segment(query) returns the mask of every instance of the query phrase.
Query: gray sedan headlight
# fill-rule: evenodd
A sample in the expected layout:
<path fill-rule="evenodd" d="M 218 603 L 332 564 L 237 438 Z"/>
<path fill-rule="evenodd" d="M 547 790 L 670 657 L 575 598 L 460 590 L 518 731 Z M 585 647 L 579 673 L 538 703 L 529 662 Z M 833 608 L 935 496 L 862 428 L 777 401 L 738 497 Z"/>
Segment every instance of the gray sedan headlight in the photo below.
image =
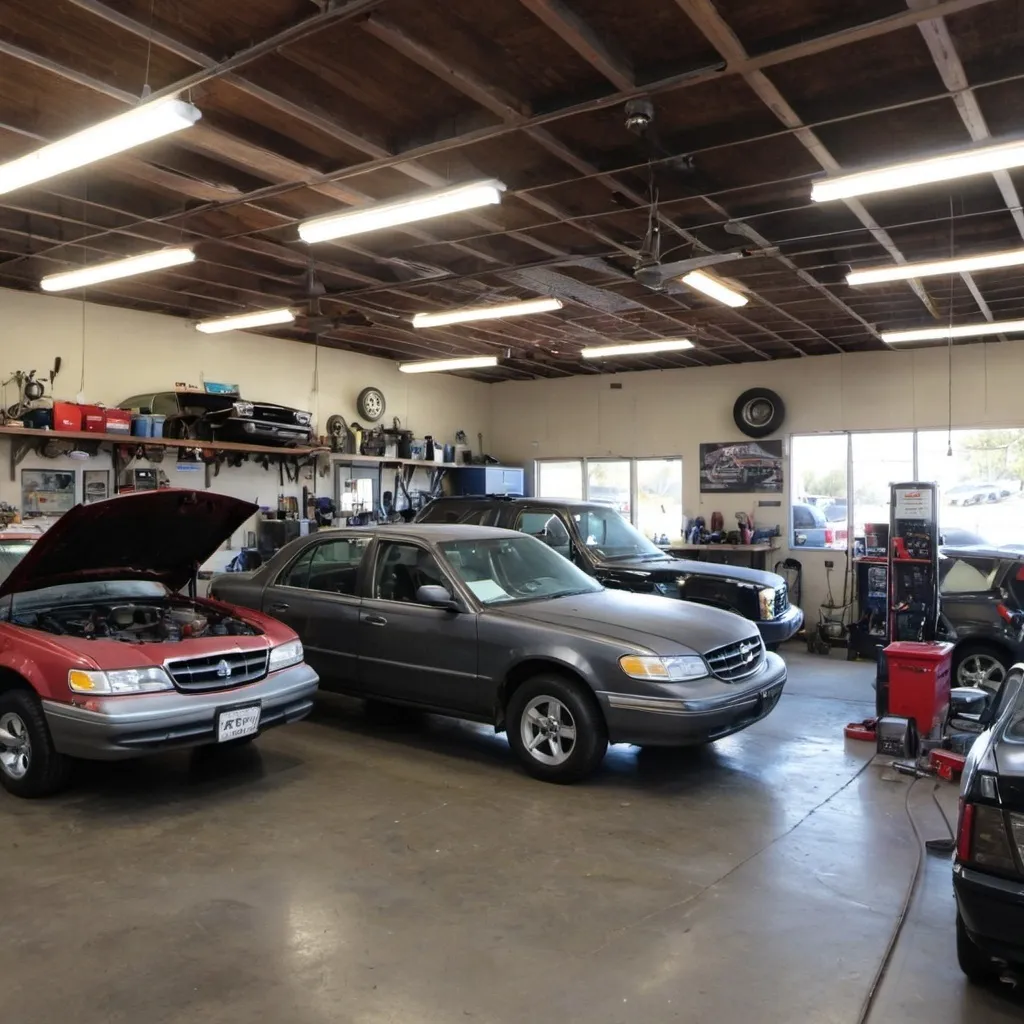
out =
<path fill-rule="evenodd" d="M 659 682 L 676 682 L 699 678 L 708 675 L 708 670 L 702 657 L 694 655 L 668 657 L 648 656 L 625 656 L 619 659 L 620 669 L 631 678 Z"/>

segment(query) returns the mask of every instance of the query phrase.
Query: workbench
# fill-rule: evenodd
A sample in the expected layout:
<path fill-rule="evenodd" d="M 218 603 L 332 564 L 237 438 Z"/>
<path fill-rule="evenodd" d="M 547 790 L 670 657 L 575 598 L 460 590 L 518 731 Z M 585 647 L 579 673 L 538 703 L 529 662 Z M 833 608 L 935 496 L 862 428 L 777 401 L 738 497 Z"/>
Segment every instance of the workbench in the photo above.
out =
<path fill-rule="evenodd" d="M 767 564 L 769 554 L 778 549 L 778 543 L 734 544 L 690 544 L 680 539 L 670 543 L 664 550 L 677 557 L 729 564 L 743 564 L 743 556 L 748 556 L 750 568 L 770 571 L 772 567 Z"/>

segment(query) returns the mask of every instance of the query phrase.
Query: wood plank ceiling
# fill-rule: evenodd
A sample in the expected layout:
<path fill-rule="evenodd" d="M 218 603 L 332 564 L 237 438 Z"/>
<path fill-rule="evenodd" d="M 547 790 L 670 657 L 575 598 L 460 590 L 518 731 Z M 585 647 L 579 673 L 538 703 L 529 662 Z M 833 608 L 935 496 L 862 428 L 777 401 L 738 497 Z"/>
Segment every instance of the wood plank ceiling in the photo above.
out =
<path fill-rule="evenodd" d="M 89 300 L 197 319 L 289 304 L 306 314 L 309 272 L 324 286 L 319 319 L 266 333 L 396 359 L 509 353 L 499 368 L 471 374 L 486 381 L 595 372 L 578 358 L 585 345 L 687 336 L 698 344 L 692 351 L 625 360 L 622 369 L 721 364 L 883 348 L 880 329 L 1024 317 L 1024 295 L 1016 269 L 851 290 L 843 281 L 847 268 L 943 257 L 977 252 L 1020 246 L 1024 228 L 1019 198 L 1024 172 L 1011 171 L 924 189 L 818 206 L 808 198 L 815 176 L 1020 134 L 1024 94 L 1024 0 L 488 0 L 84 0 L 5 0 L 0 6 L 0 161 L 126 109 L 148 83 L 156 96 L 182 91 L 204 114 L 189 131 L 0 199 L 0 286 L 36 289 L 41 275 L 169 244 L 194 244 L 198 259 L 191 265 L 89 289 Z M 295 225 L 310 216 L 481 177 L 499 177 L 508 187 L 502 206 L 333 243 L 305 246 Z M 665 261 L 745 247 L 754 254 L 718 267 L 751 301 L 730 310 L 680 285 L 657 293 L 633 281 L 630 272 L 646 228 L 651 180 L 657 182 Z M 562 311 L 522 320 L 412 331 L 410 314 L 547 294 L 563 299 Z M 645 143 L 624 128 L 624 103 L 639 96 L 654 102 L 657 141 Z"/>

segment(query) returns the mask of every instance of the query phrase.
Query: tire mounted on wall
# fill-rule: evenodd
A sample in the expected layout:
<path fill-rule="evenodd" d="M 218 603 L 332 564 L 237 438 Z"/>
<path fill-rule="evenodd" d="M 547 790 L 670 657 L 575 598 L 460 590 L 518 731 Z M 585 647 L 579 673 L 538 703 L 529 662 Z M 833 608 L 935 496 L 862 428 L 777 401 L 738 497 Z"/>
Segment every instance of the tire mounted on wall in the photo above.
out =
<path fill-rule="evenodd" d="M 766 388 L 752 388 L 742 393 L 735 402 L 733 412 L 735 424 L 742 433 L 751 438 L 763 438 L 779 430 L 785 418 L 785 405 L 778 393 Z"/>

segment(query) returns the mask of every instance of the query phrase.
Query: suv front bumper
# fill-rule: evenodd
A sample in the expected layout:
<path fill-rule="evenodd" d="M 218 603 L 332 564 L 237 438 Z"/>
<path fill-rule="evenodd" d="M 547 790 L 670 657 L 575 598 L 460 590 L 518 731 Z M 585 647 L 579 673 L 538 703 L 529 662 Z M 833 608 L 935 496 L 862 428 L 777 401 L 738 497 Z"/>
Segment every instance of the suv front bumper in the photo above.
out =
<path fill-rule="evenodd" d="M 774 646 L 782 643 L 792 638 L 804 625 L 804 613 L 800 608 L 791 604 L 782 615 L 772 620 L 759 620 L 755 623 L 766 646 Z"/>
<path fill-rule="evenodd" d="M 687 683 L 678 683 L 639 688 L 633 693 L 600 691 L 597 695 L 607 723 L 610 741 L 632 743 L 644 746 L 681 746 L 708 743 L 742 730 L 767 716 L 777 706 L 787 679 L 786 665 L 778 655 L 767 651 L 763 667 L 752 676 L 737 683 L 726 683 L 712 677 Z"/>
<path fill-rule="evenodd" d="M 278 725 L 299 721 L 310 713 L 319 679 L 314 670 L 304 662 L 273 673 L 254 683 L 232 689 L 202 693 L 162 692 L 147 694 L 81 698 L 75 704 L 43 700 L 43 708 L 55 747 L 60 753 L 92 760 L 121 760 L 159 751 L 217 743 L 217 717 L 220 711 L 259 704 L 261 708 L 259 731 Z"/>

